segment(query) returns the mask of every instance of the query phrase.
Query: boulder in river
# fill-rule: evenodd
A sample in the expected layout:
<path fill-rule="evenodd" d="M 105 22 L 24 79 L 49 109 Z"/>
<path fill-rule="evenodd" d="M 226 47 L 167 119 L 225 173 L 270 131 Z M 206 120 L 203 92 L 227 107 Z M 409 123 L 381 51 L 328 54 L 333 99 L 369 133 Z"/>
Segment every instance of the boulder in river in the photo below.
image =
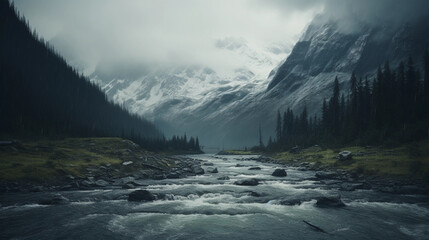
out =
<path fill-rule="evenodd" d="M 287 174 L 285 170 L 286 169 L 275 169 L 275 170 L 272 174 L 272 176 L 279 177 L 283 177 L 287 176 Z"/>
<path fill-rule="evenodd" d="M 210 162 L 207 162 L 202 164 L 205 166 L 214 166 L 214 164 Z"/>
<path fill-rule="evenodd" d="M 51 197 L 46 199 L 41 200 L 39 203 L 41 205 L 61 205 L 68 204 L 70 202 L 69 199 L 68 199 L 63 196 L 59 194 L 56 194 Z"/>
<path fill-rule="evenodd" d="M 254 178 L 250 178 L 252 179 L 245 179 L 239 180 L 233 183 L 236 185 L 245 186 L 257 186 L 259 184 L 259 180 Z"/>
<path fill-rule="evenodd" d="M 344 207 L 346 206 L 342 201 L 340 197 L 341 196 L 325 196 L 319 198 L 316 203 L 316 206 L 322 208 L 331 208 Z"/>
<path fill-rule="evenodd" d="M 212 173 L 218 173 L 218 169 L 216 168 L 209 168 L 208 167 L 207 172 Z"/>
<path fill-rule="evenodd" d="M 128 201 L 152 201 L 156 199 L 156 198 L 153 194 L 146 190 L 137 190 L 132 192 L 131 192 L 128 197 Z"/>
<path fill-rule="evenodd" d="M 225 176 L 217 178 L 217 180 L 229 180 L 231 179 L 227 176 Z"/>
<path fill-rule="evenodd" d="M 259 167 L 251 167 L 247 170 L 261 170 L 261 168 Z"/>
<path fill-rule="evenodd" d="M 236 164 L 235 167 L 246 167 L 244 165 L 240 164 Z"/>
<path fill-rule="evenodd" d="M 133 189 L 136 187 L 131 183 L 127 183 L 128 184 L 124 184 L 122 187 L 122 189 Z"/>
<path fill-rule="evenodd" d="M 198 175 L 201 175 L 205 173 L 204 169 L 199 165 L 194 165 L 192 168 L 193 172 Z"/>

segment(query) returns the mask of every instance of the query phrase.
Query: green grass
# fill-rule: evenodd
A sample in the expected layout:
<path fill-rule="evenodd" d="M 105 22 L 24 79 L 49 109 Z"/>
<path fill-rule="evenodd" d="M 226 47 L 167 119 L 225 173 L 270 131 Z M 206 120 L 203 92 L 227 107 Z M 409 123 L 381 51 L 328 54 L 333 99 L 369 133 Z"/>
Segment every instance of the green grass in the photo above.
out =
<path fill-rule="evenodd" d="M 369 175 L 387 176 L 396 177 L 407 177 L 415 179 L 424 179 L 429 180 L 429 140 L 421 141 L 403 145 L 399 147 L 391 148 L 376 147 L 368 148 L 356 146 L 344 147 L 340 149 L 323 149 L 319 147 L 312 147 L 304 149 L 299 153 L 280 152 L 272 155 L 275 158 L 289 163 L 296 162 L 303 162 L 316 163 L 325 166 L 342 169 L 350 170 Z M 351 151 L 355 155 L 351 161 L 340 161 L 334 158 L 343 150 Z M 363 156 L 359 156 L 359 153 L 363 153 Z"/>
<path fill-rule="evenodd" d="M 93 166 L 96 167 L 102 165 L 108 164 L 120 166 L 123 161 L 135 160 L 138 155 L 143 155 L 146 151 L 134 145 L 131 141 L 118 138 L 68 138 L 60 141 L 46 140 L 34 142 L 23 142 L 21 145 L 12 147 L 8 146 L 4 146 L 0 147 L 0 179 L 12 181 L 18 180 L 39 181 L 46 181 L 56 177 L 67 175 L 82 176 L 87 167 Z"/>

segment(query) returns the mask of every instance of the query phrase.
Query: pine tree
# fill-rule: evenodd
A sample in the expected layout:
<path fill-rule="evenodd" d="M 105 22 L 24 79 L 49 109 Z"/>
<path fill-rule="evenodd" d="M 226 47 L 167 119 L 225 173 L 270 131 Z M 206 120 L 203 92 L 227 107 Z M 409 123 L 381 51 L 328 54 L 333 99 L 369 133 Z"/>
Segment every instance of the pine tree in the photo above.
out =
<path fill-rule="evenodd" d="M 282 121 L 279 109 L 277 112 L 277 117 L 276 134 L 276 139 L 277 143 L 280 143 L 281 142 L 282 134 Z"/>
<path fill-rule="evenodd" d="M 201 151 L 199 140 L 198 136 L 197 138 L 196 136 L 195 145 L 195 150 L 197 151 Z"/>
<path fill-rule="evenodd" d="M 339 82 L 337 77 L 336 76 L 334 83 L 333 94 L 330 101 L 330 107 L 329 105 L 330 115 L 330 121 L 331 119 L 330 125 L 330 129 L 331 127 L 333 135 L 338 135 L 339 129 L 339 119 L 340 105 L 339 100 L 340 102 L 339 95 Z"/>
<path fill-rule="evenodd" d="M 283 117 L 282 134 L 282 135 L 281 139 L 286 140 L 286 138 L 288 133 L 287 129 L 288 121 L 288 113 L 290 109 L 288 107 L 287 111 L 284 112 Z"/>
<path fill-rule="evenodd" d="M 304 106 L 299 120 L 300 124 L 300 134 L 306 135 L 308 130 L 308 119 L 307 108 L 308 107 Z"/>
<path fill-rule="evenodd" d="M 325 130 L 328 126 L 329 120 L 329 112 L 326 99 L 323 100 L 322 113 L 322 126 Z"/>
<path fill-rule="evenodd" d="M 262 137 L 261 124 L 259 124 L 259 145 L 260 149 L 263 149 L 264 147 L 264 145 Z"/>
<path fill-rule="evenodd" d="M 273 143 L 272 138 L 270 135 L 267 146 L 270 147 L 272 147 Z"/>
<path fill-rule="evenodd" d="M 429 55 L 427 50 L 425 50 L 424 57 L 424 72 L 423 91 L 423 95 L 425 110 L 425 116 L 429 116 Z"/>

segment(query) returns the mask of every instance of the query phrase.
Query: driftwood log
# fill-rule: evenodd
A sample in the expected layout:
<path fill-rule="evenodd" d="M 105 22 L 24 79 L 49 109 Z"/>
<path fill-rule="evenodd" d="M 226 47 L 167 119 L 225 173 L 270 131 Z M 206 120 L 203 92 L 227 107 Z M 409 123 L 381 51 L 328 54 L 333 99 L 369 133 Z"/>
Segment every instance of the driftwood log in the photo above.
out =
<path fill-rule="evenodd" d="M 319 227 L 310 223 L 310 222 L 303 220 L 304 224 L 305 223 L 311 227 L 312 227 L 313 230 L 324 233 L 328 233 L 326 231 Z"/>

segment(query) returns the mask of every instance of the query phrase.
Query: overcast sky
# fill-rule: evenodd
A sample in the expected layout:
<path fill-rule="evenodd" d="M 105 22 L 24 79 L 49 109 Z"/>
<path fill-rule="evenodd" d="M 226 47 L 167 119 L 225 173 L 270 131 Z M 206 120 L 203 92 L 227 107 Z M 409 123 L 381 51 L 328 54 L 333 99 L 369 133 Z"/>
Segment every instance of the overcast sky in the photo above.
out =
<path fill-rule="evenodd" d="M 204 64 L 209 66 L 222 65 L 229 66 L 235 64 L 234 59 L 230 59 L 216 48 L 216 41 L 227 38 L 245 41 L 250 45 L 264 48 L 274 43 L 280 43 L 287 46 L 295 43 L 304 29 L 317 13 L 324 12 L 341 23 L 344 30 L 349 31 L 356 30 L 361 23 L 380 24 L 394 24 L 428 12 L 429 0 L 222 0 L 91 0 L 15 0 L 15 6 L 29 21 L 31 26 L 46 40 L 50 41 L 59 52 L 73 65 L 89 75 L 97 65 L 101 69 L 112 69 L 116 66 L 184 63 L 189 64 Z"/>
<path fill-rule="evenodd" d="M 35 1 L 21 0 L 14 0 L 15 6 L 29 21 L 31 26 L 46 40 L 50 41 L 61 54 L 71 63 L 89 74 L 96 65 L 104 65 L 104 69 L 119 64 L 144 64 L 153 63 L 170 64 L 180 62 L 195 64 L 200 63 L 210 65 L 226 63 L 231 64 L 225 60 L 216 47 L 216 41 L 227 37 L 241 39 L 255 46 L 265 47 L 273 43 L 280 43 L 286 45 L 292 44 L 298 39 L 300 34 L 316 13 L 320 12 L 323 7 L 322 0 L 274 0 L 270 1 L 258 0 L 132 0 L 125 1 L 105 0 L 39 0 Z"/>

